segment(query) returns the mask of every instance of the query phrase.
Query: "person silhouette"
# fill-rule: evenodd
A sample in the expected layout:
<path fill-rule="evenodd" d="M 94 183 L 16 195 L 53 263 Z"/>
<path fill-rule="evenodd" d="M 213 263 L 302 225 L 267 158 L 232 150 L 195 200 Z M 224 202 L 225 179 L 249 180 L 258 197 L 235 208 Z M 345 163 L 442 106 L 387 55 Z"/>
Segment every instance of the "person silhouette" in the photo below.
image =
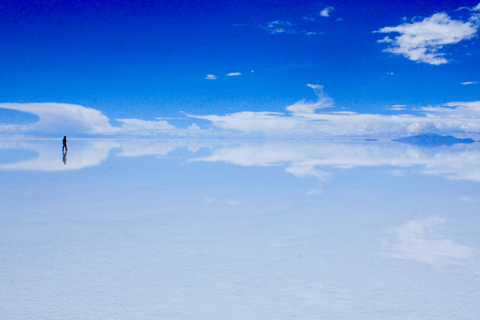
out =
<path fill-rule="evenodd" d="M 63 145 L 62 150 L 62 152 L 64 148 L 66 152 L 67 150 L 68 152 L 67 143 L 67 136 L 64 136 L 63 141 Z"/>

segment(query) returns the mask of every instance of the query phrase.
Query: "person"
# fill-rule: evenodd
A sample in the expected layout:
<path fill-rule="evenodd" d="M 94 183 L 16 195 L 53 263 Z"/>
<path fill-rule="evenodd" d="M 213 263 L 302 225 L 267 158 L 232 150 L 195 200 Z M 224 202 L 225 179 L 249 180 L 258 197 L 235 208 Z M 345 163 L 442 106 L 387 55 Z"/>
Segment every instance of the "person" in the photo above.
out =
<path fill-rule="evenodd" d="M 62 151 L 64 147 L 66 152 L 67 150 L 68 152 L 67 145 L 67 138 L 66 140 L 67 136 L 64 136 L 63 140 L 63 144 Z"/>

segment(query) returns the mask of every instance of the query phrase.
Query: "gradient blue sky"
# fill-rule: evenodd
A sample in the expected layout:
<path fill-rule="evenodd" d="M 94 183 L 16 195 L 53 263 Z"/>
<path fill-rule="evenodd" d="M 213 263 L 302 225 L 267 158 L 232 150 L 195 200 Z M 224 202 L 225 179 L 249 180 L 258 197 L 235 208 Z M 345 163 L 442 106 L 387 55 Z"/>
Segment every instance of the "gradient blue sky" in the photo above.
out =
<path fill-rule="evenodd" d="M 133 118 L 152 121 L 159 117 L 186 117 L 178 111 L 196 115 L 222 115 L 246 111 L 285 112 L 285 107 L 303 99 L 315 100 L 315 96 L 307 84 L 323 85 L 326 94 L 334 100 L 333 111 L 347 111 L 388 115 L 400 112 L 389 108 L 396 105 L 413 115 L 420 107 L 439 106 L 453 102 L 474 102 L 480 100 L 480 73 L 478 32 L 480 8 L 477 1 L 441 1 L 429 2 L 387 1 L 143 1 L 139 2 L 119 1 L 4 1 L 0 16 L 0 40 L 3 45 L 0 60 L 2 66 L 0 103 L 30 103 L 49 102 L 75 104 L 98 110 L 110 119 L 110 124 L 118 126 L 113 120 Z M 394 42 L 378 42 L 388 36 L 393 41 L 402 34 L 397 32 L 381 33 L 383 27 L 411 26 L 410 31 L 417 38 L 426 37 L 428 42 L 413 44 L 436 52 L 430 61 L 408 57 L 412 49 L 396 43 L 402 54 L 383 51 L 396 46 Z M 36 121 L 36 117 L 0 108 L 0 123 L 20 123 Z M 432 31 L 421 30 L 420 25 L 435 15 L 439 18 Z M 189 126 L 193 121 L 169 119 L 169 123 L 179 127 Z M 206 79 L 208 75 L 214 75 L 217 79 Z M 241 73 L 236 76 L 227 76 L 232 73 Z"/>

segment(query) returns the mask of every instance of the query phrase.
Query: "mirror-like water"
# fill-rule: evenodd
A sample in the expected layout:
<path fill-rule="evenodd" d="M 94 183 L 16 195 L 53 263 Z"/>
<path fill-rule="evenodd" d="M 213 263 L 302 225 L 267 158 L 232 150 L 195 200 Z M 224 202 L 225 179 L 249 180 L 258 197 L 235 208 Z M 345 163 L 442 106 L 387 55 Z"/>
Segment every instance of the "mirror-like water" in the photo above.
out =
<path fill-rule="evenodd" d="M 0 139 L 0 182 L 0 287 L 1 309 L 6 319 L 27 319 L 44 316 L 50 319 L 220 319 L 332 319 L 474 319 L 480 312 L 480 222 L 478 206 L 480 199 L 480 149 L 476 143 L 426 148 L 393 142 L 192 140 L 69 140 L 69 150 L 64 157 L 59 140 L 22 140 Z"/>

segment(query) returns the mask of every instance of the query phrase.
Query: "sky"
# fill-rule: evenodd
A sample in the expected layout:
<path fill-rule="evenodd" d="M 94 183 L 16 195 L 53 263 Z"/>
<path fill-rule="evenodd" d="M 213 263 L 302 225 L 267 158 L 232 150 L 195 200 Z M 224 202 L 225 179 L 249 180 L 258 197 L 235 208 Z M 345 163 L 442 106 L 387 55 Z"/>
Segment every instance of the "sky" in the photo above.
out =
<path fill-rule="evenodd" d="M 480 4 L 475 1 L 450 1 L 415 3 L 404 1 L 334 1 L 330 2 L 308 1 L 84 1 L 76 3 L 67 1 L 6 1 L 1 14 L 0 39 L 5 48 L 1 51 L 0 135 L 70 136 L 157 135 L 227 136 L 231 134 L 271 136 L 385 135 L 395 137 L 428 132 L 467 134 L 480 131 L 479 67 L 480 43 L 478 39 Z"/>

